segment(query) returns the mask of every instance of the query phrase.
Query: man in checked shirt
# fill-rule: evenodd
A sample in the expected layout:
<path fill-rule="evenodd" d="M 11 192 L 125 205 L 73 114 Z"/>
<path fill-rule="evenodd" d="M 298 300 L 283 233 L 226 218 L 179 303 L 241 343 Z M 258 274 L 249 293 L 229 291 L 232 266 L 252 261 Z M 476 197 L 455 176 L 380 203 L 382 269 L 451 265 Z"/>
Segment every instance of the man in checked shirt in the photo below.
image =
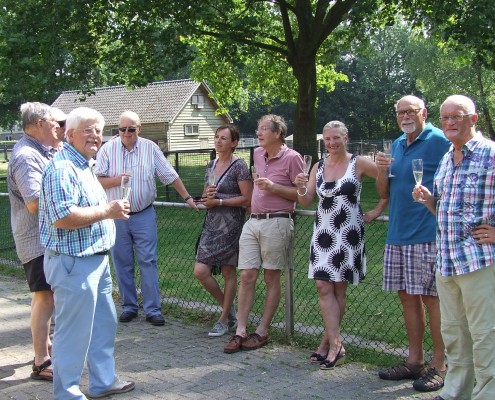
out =
<path fill-rule="evenodd" d="M 495 281 L 495 143 L 476 132 L 475 127 L 478 117 L 473 100 L 461 95 L 454 95 L 447 98 L 440 108 L 440 118 L 443 132 L 453 145 L 440 162 L 434 179 L 433 196 L 424 186 L 416 187 L 413 192 L 413 198 L 424 203 L 437 218 L 437 262 L 436 281 L 440 304 L 442 334 L 446 349 L 448 366 L 444 386 L 436 400 L 470 399 L 477 400 L 495 398 Z"/>

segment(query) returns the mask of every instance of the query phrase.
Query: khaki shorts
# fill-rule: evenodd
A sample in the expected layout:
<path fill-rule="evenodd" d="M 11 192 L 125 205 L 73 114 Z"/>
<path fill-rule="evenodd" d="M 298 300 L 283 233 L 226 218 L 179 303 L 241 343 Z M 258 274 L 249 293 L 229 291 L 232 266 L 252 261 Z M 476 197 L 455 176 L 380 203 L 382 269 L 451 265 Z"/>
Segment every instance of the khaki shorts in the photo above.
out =
<path fill-rule="evenodd" d="M 258 269 L 262 267 L 266 269 L 279 270 L 283 270 L 286 265 L 292 268 L 292 256 L 294 245 L 294 221 L 290 218 L 272 218 L 268 219 L 249 219 L 244 225 L 239 243 L 239 258 L 238 269 Z"/>

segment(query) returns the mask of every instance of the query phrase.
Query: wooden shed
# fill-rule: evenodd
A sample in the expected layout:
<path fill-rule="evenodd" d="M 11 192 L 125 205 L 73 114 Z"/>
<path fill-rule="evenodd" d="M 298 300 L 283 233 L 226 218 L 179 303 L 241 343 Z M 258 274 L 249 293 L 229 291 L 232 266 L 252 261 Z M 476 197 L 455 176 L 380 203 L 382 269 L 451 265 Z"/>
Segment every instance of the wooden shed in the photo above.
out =
<path fill-rule="evenodd" d="M 94 89 L 94 94 L 83 97 L 79 91 L 67 91 L 62 93 L 52 105 L 68 113 L 76 107 L 85 106 L 98 110 L 105 117 L 105 124 L 104 135 L 107 139 L 117 133 L 119 115 L 126 110 L 134 111 L 139 115 L 142 127 L 141 136 L 155 141 L 163 151 L 169 151 L 213 148 L 214 131 L 219 125 L 233 121 L 229 114 L 216 115 L 219 106 L 208 86 L 203 82 L 199 83 L 189 79 L 154 82 L 145 87 L 133 89 L 128 89 L 124 86 L 107 87 Z"/>

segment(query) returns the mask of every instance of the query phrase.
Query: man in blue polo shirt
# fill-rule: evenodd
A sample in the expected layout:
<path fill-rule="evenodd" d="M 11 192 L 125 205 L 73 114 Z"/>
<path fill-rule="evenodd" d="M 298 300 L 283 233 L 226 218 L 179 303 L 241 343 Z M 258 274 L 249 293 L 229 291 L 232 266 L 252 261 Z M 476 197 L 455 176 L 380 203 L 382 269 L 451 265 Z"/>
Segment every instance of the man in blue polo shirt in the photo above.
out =
<path fill-rule="evenodd" d="M 408 357 L 403 364 L 379 371 L 379 378 L 389 380 L 414 379 L 413 386 L 418 391 L 431 391 L 438 390 L 443 386 L 446 368 L 443 342 L 440 330 L 440 313 L 438 296 L 435 283 L 436 253 L 435 218 L 422 204 L 413 201 L 411 193 L 416 184 L 412 170 L 412 159 L 423 159 L 423 185 L 431 189 L 435 172 L 441 159 L 451 145 L 441 130 L 426 122 L 427 110 L 423 101 L 415 96 L 405 96 L 396 103 L 397 122 L 403 133 L 392 143 L 392 161 L 386 158 L 384 153 L 377 153 L 376 162 L 379 172 L 376 182 L 378 192 L 382 198 L 389 198 L 389 223 L 384 258 L 384 267 L 383 290 L 397 291 L 402 305 L 409 345 Z M 425 368 L 423 341 L 426 323 L 424 304 L 428 310 L 433 347 L 433 356 L 429 368 Z"/>

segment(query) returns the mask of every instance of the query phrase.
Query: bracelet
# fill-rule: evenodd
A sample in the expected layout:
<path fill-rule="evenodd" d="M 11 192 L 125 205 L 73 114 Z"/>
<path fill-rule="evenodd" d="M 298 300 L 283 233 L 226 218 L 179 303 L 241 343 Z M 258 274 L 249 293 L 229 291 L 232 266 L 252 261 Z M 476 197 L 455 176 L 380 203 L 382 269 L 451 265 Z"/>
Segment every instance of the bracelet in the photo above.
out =
<path fill-rule="evenodd" d="M 219 199 L 220 203 L 220 204 L 218 205 L 223 206 L 223 199 Z"/>
<path fill-rule="evenodd" d="M 307 187 L 303 187 L 305 188 L 297 188 L 297 195 L 302 197 L 306 195 L 307 193 Z M 304 193 L 300 193 L 299 191 L 300 189 L 304 189 Z"/>
<path fill-rule="evenodd" d="M 193 197 L 190 195 L 189 195 L 185 197 L 184 200 L 186 202 Z"/>

